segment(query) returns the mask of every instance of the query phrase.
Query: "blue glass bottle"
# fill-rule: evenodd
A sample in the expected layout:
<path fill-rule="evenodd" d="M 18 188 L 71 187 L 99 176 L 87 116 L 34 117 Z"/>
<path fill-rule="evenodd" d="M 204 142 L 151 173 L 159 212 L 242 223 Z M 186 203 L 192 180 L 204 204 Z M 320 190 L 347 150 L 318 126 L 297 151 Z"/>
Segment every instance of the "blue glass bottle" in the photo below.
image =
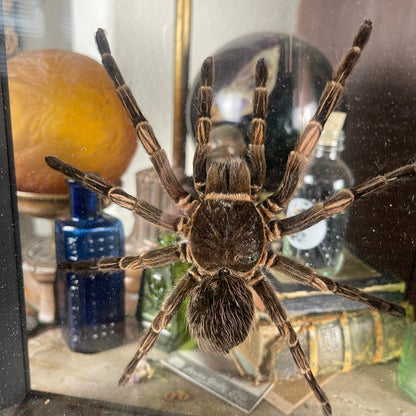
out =
<path fill-rule="evenodd" d="M 62 327 L 63 335 L 71 350 L 86 353 L 98 352 L 121 344 L 124 337 L 124 272 L 67 272 L 59 270 L 57 276 L 57 294 L 59 319 Z M 55 237 L 57 264 L 64 261 L 75 262 L 81 260 L 89 260 L 104 257 L 115 257 L 124 255 L 124 236 L 122 224 L 119 220 L 109 215 L 102 213 L 100 209 L 100 198 L 93 192 L 83 187 L 74 181 L 68 180 L 70 211 L 69 218 L 55 220 Z"/>

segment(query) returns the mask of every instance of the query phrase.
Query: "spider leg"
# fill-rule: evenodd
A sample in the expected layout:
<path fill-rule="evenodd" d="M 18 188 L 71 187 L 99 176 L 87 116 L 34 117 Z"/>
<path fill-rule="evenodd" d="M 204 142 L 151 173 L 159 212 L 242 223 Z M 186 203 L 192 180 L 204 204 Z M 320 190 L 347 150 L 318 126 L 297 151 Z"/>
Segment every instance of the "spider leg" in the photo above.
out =
<path fill-rule="evenodd" d="M 136 256 L 112 257 L 105 257 L 95 260 L 83 260 L 75 262 L 63 262 L 58 265 L 58 269 L 68 272 L 76 272 L 89 271 L 104 272 L 120 270 L 137 270 L 154 267 L 160 267 L 179 261 L 186 260 L 186 255 L 187 243 L 182 243 L 175 246 L 170 246 L 145 252 Z"/>
<path fill-rule="evenodd" d="M 191 208 L 192 197 L 181 185 L 175 175 L 165 152 L 161 147 L 157 139 L 151 126 L 142 113 L 130 89 L 125 82 L 117 65 L 111 53 L 109 45 L 103 29 L 98 29 L 96 33 L 96 42 L 102 58 L 103 65 L 110 77 L 113 81 L 118 95 L 135 128 L 139 139 L 147 152 L 164 188 L 171 199 L 186 211 Z"/>
<path fill-rule="evenodd" d="M 198 91 L 198 109 L 197 107 L 198 118 L 196 124 L 196 142 L 193 163 L 194 188 L 199 194 L 203 194 L 205 191 L 207 157 L 210 150 L 209 144 L 211 128 L 212 128 L 211 112 L 213 93 L 212 89 L 214 74 L 214 63 L 212 57 L 208 57 L 204 61 L 201 68 L 201 84 Z"/>
<path fill-rule="evenodd" d="M 288 159 L 284 176 L 280 185 L 276 191 L 260 205 L 261 209 L 267 218 L 271 218 L 284 209 L 284 208 L 293 196 L 301 178 L 309 157 L 313 150 L 319 138 L 324 125 L 332 111 L 337 105 L 342 95 L 346 79 L 350 74 L 357 63 L 363 49 L 369 38 L 371 30 L 371 22 L 367 20 L 362 23 L 354 39 L 352 47 L 349 49 L 334 75 L 331 81 L 327 82 L 321 97 L 315 114 L 312 119 L 307 125 L 299 138 L 295 148 L 290 154 Z"/>
<path fill-rule="evenodd" d="M 300 345 L 298 337 L 290 322 L 287 317 L 286 311 L 277 296 L 275 291 L 262 274 L 257 273 L 254 277 L 253 288 L 259 296 L 263 303 L 269 316 L 278 329 L 281 335 L 287 343 L 295 363 L 305 378 L 321 405 L 323 416 L 331 415 L 332 411 L 327 397 L 325 393 L 318 383 L 311 370 L 309 362 L 307 357 Z"/>
<path fill-rule="evenodd" d="M 163 303 L 162 307 L 153 320 L 150 327 L 143 333 L 139 341 L 138 348 L 134 356 L 125 369 L 122 376 L 119 381 L 119 385 L 125 385 L 138 364 L 144 356 L 154 345 L 160 333 L 166 326 L 172 317 L 178 310 L 197 284 L 199 276 L 191 270 L 189 270 L 186 275 L 182 278 L 169 296 Z"/>
<path fill-rule="evenodd" d="M 291 217 L 280 220 L 274 220 L 268 224 L 274 238 L 279 238 L 283 236 L 293 234 L 303 230 L 346 209 L 357 200 L 390 185 L 395 182 L 406 178 L 416 176 L 416 164 L 414 163 L 399 168 L 384 175 L 380 175 L 370 179 L 350 189 L 341 190 L 326 200 L 317 203 L 311 208 Z"/>
<path fill-rule="evenodd" d="M 45 156 L 46 163 L 52 168 L 77 181 L 87 188 L 109 198 L 113 202 L 120 206 L 136 213 L 149 222 L 159 227 L 176 232 L 181 232 L 182 228 L 186 221 L 185 217 L 172 215 L 164 212 L 143 200 L 138 199 L 130 195 L 120 188 L 112 185 L 104 181 L 99 175 L 92 173 L 84 172 L 73 166 L 62 161 L 58 158 L 54 156 Z"/>
<path fill-rule="evenodd" d="M 265 150 L 264 146 L 266 126 L 266 119 L 268 103 L 268 98 L 266 86 L 268 75 L 268 71 L 264 59 L 260 59 L 256 65 L 255 80 L 255 87 L 253 95 L 253 117 L 248 131 L 249 145 L 248 156 L 251 175 L 251 195 L 252 199 L 256 198 L 257 194 L 262 188 L 264 183 L 266 171 Z"/>
<path fill-rule="evenodd" d="M 354 287 L 338 283 L 328 277 L 322 276 L 313 271 L 312 269 L 278 253 L 270 253 L 269 258 L 266 262 L 267 266 L 286 275 L 303 284 L 314 288 L 324 292 L 336 294 L 351 300 L 361 302 L 366 304 L 372 308 L 400 317 L 405 316 L 406 312 L 404 308 L 399 305 L 392 303 L 368 294 Z"/>

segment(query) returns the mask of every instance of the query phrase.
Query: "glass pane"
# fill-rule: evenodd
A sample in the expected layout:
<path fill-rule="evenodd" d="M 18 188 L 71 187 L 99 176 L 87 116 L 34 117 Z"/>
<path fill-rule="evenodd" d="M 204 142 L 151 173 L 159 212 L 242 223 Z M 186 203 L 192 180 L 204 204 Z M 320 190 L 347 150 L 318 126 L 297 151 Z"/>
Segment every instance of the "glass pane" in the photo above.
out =
<path fill-rule="evenodd" d="M 60 394 L 82 407 L 87 398 L 110 403 L 111 410 L 133 406 L 172 413 L 202 415 L 255 414 L 321 414 L 321 408 L 269 316 L 280 325 L 296 355 L 302 354 L 296 345 L 295 332 L 310 364 L 298 363 L 308 375 L 310 367 L 327 394 L 335 414 L 351 414 L 357 406 L 369 414 L 415 413 L 409 371 L 412 337 L 404 337 L 413 318 L 415 236 L 413 166 L 356 188 L 367 178 L 382 175 L 411 162 L 414 152 L 415 62 L 414 2 L 387 2 L 376 7 L 370 2 L 330 3 L 323 1 L 204 2 L 43 0 L 7 1 L 5 5 L 9 76 L 28 329 L 28 342 L 32 390 Z M 374 31 L 346 85 L 344 97 L 312 153 L 313 129 L 329 117 L 331 93 L 320 107 L 319 96 L 365 18 L 373 19 Z M 90 188 L 107 190 L 125 209 L 79 188 L 46 165 L 44 156 L 53 155 L 83 170 L 95 172 L 141 199 L 139 203 L 93 176 L 83 180 Z M 107 36 L 111 52 L 158 141 L 128 95 L 117 73 L 118 91 L 137 124 L 135 131 L 103 67 L 94 36 L 98 28 L 105 59 L 109 59 L 103 35 Z M 215 68 L 211 122 L 203 100 L 198 101 L 199 71 L 206 56 L 214 56 Z M 135 354 L 140 334 L 152 330 L 148 343 L 160 336 L 123 387 L 117 384 L 128 362 Z M 144 270 L 110 271 L 133 260 L 104 260 L 98 274 L 96 263 L 84 263 L 83 270 L 69 267 L 75 260 L 92 261 L 102 256 L 119 258 L 126 254 L 145 265 Z M 313 291 L 297 282 L 334 287 L 328 278 L 336 280 L 341 296 Z M 355 303 L 356 293 L 342 285 L 356 286 L 384 302 Z M 302 131 L 308 132 L 299 143 L 289 181 L 284 175 L 287 160 Z M 339 200 L 330 199 L 316 216 L 307 209 L 337 192 L 344 192 Z M 194 143 L 207 133 L 207 123 L 211 129 L 209 156 Z M 186 146 L 178 132 L 177 106 L 185 114 Z M 176 84 L 175 62 L 181 63 L 186 85 Z M 253 94 L 257 64 L 257 114 L 252 124 Z M 287 325 L 274 294 L 283 302 L 295 331 Z M 169 324 L 158 311 L 176 309 Z M 339 208 L 355 198 L 357 203 L 342 215 Z M 387 303 L 403 303 L 407 317 L 395 317 L 404 311 Z M 167 303 L 162 303 L 175 287 L 183 288 Z M 259 58 L 267 64 L 269 78 L 263 89 L 265 71 Z M 297 163 L 306 167 L 296 184 Z M 356 43 L 361 46 L 367 30 L 363 29 Z M 202 349 L 229 351 L 218 356 Z M 264 97 L 268 97 L 268 112 L 262 110 Z M 403 344 L 407 355 L 398 365 Z M 177 100 L 181 87 L 187 102 Z M 44 399 L 42 395 L 32 400 L 35 407 Z M 173 169 L 168 164 L 157 143 L 164 149 Z M 315 125 L 304 129 L 315 113 Z M 188 328 L 199 337 L 199 349 Z M 208 62 L 204 78 L 211 78 Z M 148 222 L 164 226 L 162 232 Z M 147 221 L 131 212 L 135 208 Z M 283 192 L 275 192 L 283 180 Z M 159 254 L 144 255 L 155 248 Z"/>

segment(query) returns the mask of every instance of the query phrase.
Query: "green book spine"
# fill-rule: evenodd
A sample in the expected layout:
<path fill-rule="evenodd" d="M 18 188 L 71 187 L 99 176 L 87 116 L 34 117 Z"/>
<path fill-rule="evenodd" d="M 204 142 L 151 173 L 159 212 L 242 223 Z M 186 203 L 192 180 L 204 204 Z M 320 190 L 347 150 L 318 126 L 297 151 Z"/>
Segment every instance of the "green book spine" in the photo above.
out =
<path fill-rule="evenodd" d="M 389 361 L 400 356 L 404 335 L 409 324 L 412 320 L 413 310 L 409 308 L 406 318 L 398 318 L 391 315 L 374 310 L 345 311 L 338 314 L 329 314 L 298 316 L 291 319 L 292 324 L 297 332 L 302 347 L 308 357 L 313 373 L 319 375 L 342 371 L 346 372 L 359 365 L 366 365 Z M 257 381 L 294 379 L 301 376 L 293 361 L 289 350 L 274 325 L 268 321 L 258 320 L 254 330 L 244 342 L 231 351 L 231 356 L 242 375 Z"/>

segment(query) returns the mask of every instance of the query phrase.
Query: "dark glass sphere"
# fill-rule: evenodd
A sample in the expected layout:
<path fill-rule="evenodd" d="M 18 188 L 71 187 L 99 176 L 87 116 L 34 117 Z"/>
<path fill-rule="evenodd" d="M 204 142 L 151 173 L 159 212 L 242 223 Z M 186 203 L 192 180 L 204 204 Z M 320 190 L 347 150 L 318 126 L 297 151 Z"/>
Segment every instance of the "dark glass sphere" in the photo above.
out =
<path fill-rule="evenodd" d="M 264 190 L 275 190 L 283 175 L 288 155 L 294 147 L 297 137 L 316 110 L 320 95 L 327 80 L 331 78 L 332 69 L 328 60 L 318 49 L 291 35 L 275 33 L 260 33 L 244 36 L 226 45 L 213 55 L 215 64 L 214 93 L 212 117 L 214 126 L 228 125 L 238 130 L 246 145 L 248 144 L 247 133 L 251 118 L 255 66 L 259 58 L 264 58 L 268 66 L 269 76 L 267 87 L 269 95 L 269 106 L 267 119 L 266 150 L 267 173 Z M 197 93 L 200 81 L 198 77 L 191 88 L 187 104 L 187 122 L 188 132 L 193 138 L 197 115 Z M 228 147 L 230 139 L 226 138 Z"/>

